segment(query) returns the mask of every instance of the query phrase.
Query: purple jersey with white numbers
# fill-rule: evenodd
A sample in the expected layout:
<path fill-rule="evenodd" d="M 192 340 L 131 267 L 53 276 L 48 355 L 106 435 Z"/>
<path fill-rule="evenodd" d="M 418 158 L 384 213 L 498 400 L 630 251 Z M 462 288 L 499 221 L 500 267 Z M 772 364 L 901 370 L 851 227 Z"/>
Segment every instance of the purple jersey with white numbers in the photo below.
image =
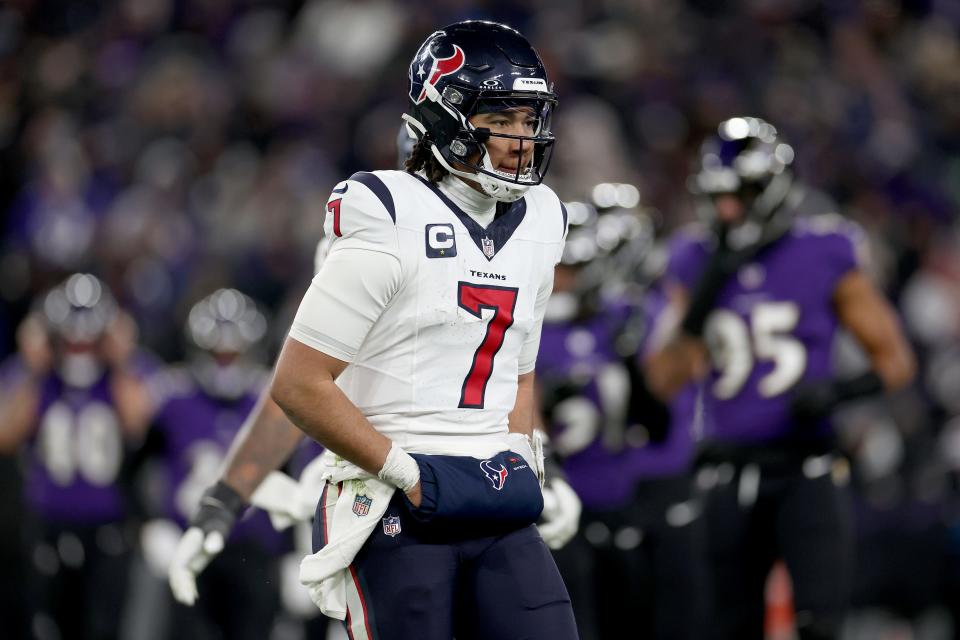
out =
<path fill-rule="evenodd" d="M 755 443 L 774 441 L 791 433 L 795 429 L 789 414 L 790 391 L 800 382 L 825 378 L 831 375 L 831 350 L 838 325 L 832 297 L 841 278 L 859 266 L 858 254 L 862 241 L 859 227 L 834 215 L 797 218 L 790 231 L 722 285 L 705 326 L 704 335 L 711 354 L 712 367 L 705 389 L 705 411 L 709 417 L 707 438 L 732 442 Z M 671 243 L 668 277 L 692 292 L 707 261 L 710 249 L 708 237 L 687 231 L 679 233 Z M 807 427 L 809 436 L 827 436 L 831 426 L 825 421 L 814 428 Z"/>
<path fill-rule="evenodd" d="M 28 457 L 25 486 L 28 505 L 42 518 L 63 523 L 96 524 L 120 521 L 125 513 L 123 494 L 118 483 L 124 457 L 125 443 L 108 377 L 106 373 L 90 387 L 82 389 L 67 387 L 57 375 L 51 373 L 43 380 L 36 429 L 27 444 Z"/>
<path fill-rule="evenodd" d="M 682 473 L 688 459 L 682 436 L 674 441 L 654 446 L 645 443 L 626 425 L 630 388 L 630 378 L 622 358 L 614 348 L 617 336 L 631 314 L 638 312 L 628 304 L 610 304 L 591 317 L 576 322 L 554 323 L 544 321 L 537 364 L 537 378 L 546 395 L 553 394 L 549 415 L 552 444 L 564 459 L 564 468 L 570 483 L 587 507 L 601 509 L 616 507 L 630 501 L 637 479 Z"/>
<path fill-rule="evenodd" d="M 235 436 L 258 400 L 259 389 L 253 387 L 234 401 L 216 399 L 205 393 L 186 371 L 174 370 L 163 374 L 164 380 L 154 385 L 162 388 L 163 403 L 154 419 L 154 428 L 161 430 L 165 445 L 164 460 L 169 489 L 165 502 L 165 515 L 185 528 L 196 509 L 202 494 L 218 478 L 222 463 Z M 283 548 L 285 537 L 274 530 L 266 513 L 258 509 L 251 509 L 238 523 L 231 538 L 255 541 L 270 551 L 279 553 Z"/>

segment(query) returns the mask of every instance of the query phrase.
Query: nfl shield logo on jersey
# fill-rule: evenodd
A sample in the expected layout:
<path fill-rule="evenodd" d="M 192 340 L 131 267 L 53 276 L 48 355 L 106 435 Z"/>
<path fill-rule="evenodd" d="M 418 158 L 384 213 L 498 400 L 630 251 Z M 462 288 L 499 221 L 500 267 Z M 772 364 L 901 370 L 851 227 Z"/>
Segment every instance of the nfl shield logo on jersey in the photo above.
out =
<path fill-rule="evenodd" d="M 401 532 L 400 516 L 389 516 L 382 519 L 383 532 L 390 537 L 394 537 Z"/>
<path fill-rule="evenodd" d="M 355 498 L 352 508 L 353 513 L 359 517 L 365 516 L 369 513 L 370 507 L 372 504 L 372 499 L 366 495 L 358 494 Z"/>
<path fill-rule="evenodd" d="M 492 259 L 495 254 L 495 248 L 494 243 L 490 238 L 485 237 L 481 239 L 481 245 L 483 253 L 488 259 Z"/>

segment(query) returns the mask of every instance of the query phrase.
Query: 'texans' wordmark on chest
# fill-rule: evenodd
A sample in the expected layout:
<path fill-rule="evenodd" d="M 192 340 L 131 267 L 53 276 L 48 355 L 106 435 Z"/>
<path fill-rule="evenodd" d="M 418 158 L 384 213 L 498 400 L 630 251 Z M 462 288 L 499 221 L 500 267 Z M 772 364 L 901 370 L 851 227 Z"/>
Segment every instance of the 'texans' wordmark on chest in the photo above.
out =
<path fill-rule="evenodd" d="M 503 281 L 508 280 L 506 275 L 488 272 L 477 271 L 471 269 L 470 274 L 475 277 L 491 279 Z"/>

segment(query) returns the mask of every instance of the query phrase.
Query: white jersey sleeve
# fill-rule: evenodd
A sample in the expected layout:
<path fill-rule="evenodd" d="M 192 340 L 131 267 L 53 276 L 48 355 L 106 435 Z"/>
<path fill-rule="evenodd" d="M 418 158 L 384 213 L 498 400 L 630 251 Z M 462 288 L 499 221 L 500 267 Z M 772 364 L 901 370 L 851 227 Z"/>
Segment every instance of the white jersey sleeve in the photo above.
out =
<path fill-rule="evenodd" d="M 402 274 L 392 198 L 374 174 L 359 173 L 335 187 L 327 206 L 328 215 L 325 224 L 325 240 L 319 244 L 317 254 L 317 272 L 301 303 L 290 332 L 290 337 L 345 362 L 353 361 L 371 326 L 380 316 L 400 285 Z"/>

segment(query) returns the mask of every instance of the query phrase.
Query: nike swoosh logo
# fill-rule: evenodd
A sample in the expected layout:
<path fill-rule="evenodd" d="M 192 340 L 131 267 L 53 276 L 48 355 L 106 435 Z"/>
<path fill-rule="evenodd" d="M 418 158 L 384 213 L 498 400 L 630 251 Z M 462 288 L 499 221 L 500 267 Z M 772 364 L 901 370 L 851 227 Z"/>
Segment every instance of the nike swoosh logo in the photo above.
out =
<path fill-rule="evenodd" d="M 342 188 L 343 189 L 334 189 L 332 192 L 336 194 L 341 194 L 345 193 L 348 189 L 350 183 L 346 183 Z"/>

